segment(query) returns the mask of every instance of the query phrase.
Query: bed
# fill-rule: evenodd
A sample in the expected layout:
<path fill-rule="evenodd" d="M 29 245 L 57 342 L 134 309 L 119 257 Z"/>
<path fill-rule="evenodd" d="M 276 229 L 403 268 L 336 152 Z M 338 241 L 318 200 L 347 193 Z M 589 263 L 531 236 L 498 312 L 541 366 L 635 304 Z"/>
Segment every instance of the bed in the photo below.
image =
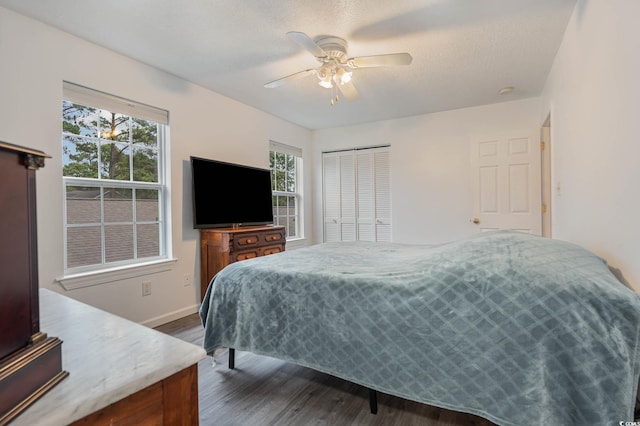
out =
<path fill-rule="evenodd" d="M 363 242 L 327 243 L 230 264 L 211 281 L 199 312 L 205 329 L 204 348 L 211 355 L 217 348 L 233 348 L 282 359 L 345 379 L 371 389 L 443 408 L 478 415 L 500 425 L 604 425 L 633 420 L 640 370 L 640 296 L 617 280 L 603 259 L 573 244 L 511 231 L 497 231 L 442 245 L 416 245 Z"/>

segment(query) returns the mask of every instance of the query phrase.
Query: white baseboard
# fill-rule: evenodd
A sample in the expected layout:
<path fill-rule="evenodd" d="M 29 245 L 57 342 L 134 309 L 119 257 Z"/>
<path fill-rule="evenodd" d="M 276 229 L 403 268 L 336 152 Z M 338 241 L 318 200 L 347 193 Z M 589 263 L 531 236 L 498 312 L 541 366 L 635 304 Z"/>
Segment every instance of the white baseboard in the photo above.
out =
<path fill-rule="evenodd" d="M 152 328 L 171 322 L 184 317 L 198 312 L 199 307 L 200 306 L 196 304 L 191 306 L 175 311 L 153 318 L 144 321 L 139 324 Z"/>

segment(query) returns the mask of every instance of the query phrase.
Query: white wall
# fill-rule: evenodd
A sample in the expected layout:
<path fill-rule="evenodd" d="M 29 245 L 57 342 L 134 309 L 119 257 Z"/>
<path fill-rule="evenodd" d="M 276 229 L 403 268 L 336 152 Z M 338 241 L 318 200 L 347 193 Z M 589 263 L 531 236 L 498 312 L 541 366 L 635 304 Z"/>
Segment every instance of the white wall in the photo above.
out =
<path fill-rule="evenodd" d="M 551 113 L 552 171 L 554 183 L 552 232 L 554 237 L 579 243 L 605 258 L 611 266 L 620 269 L 623 276 L 636 290 L 640 290 L 640 236 L 638 187 L 640 183 L 640 53 L 640 2 L 635 0 L 578 0 L 575 10 L 547 81 L 542 99 L 543 104 L 542 117 Z"/>
<path fill-rule="evenodd" d="M 40 285 L 135 321 L 155 325 L 196 311 L 199 301 L 199 259 L 198 232 L 192 229 L 189 156 L 193 155 L 268 168 L 269 139 L 303 148 L 306 163 L 311 163 L 311 132 L 180 79 L 0 7 L 0 136 L 0 140 L 41 150 L 53 156 L 37 174 L 39 269 Z M 63 206 L 61 149 L 61 104 L 63 79 L 170 111 L 171 207 L 173 234 L 173 254 L 178 260 L 172 271 L 69 291 L 64 291 L 54 279 L 63 275 Z M 152 281 L 152 296 L 141 297 L 142 279 Z M 183 287 L 184 273 L 192 273 L 193 286 Z M 311 192 L 311 180 L 309 176 L 305 190 Z M 311 235 L 311 222 L 307 220 L 307 235 Z M 305 209 L 311 212 L 310 199 Z"/>
<path fill-rule="evenodd" d="M 391 145 L 392 223 L 394 241 L 409 243 L 441 243 L 469 236 L 474 233 L 474 225 L 470 223 L 471 211 L 470 160 L 469 137 L 512 130 L 528 130 L 537 134 L 541 124 L 539 120 L 540 102 L 538 98 L 500 103 L 486 106 L 462 109 L 353 126 L 314 131 L 314 217 L 318 218 L 314 224 L 314 241 L 321 242 L 323 233 L 322 214 L 322 181 L 321 152 L 326 151 L 380 145 Z"/>

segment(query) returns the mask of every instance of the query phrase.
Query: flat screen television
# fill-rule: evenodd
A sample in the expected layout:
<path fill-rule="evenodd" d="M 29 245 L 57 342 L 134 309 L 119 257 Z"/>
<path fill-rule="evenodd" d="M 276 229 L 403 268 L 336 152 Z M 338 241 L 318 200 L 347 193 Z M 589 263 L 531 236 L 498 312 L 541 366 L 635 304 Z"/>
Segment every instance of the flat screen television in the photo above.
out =
<path fill-rule="evenodd" d="M 193 228 L 210 228 L 273 224 L 271 181 L 270 170 L 190 156 L 192 174 L 193 206 Z"/>

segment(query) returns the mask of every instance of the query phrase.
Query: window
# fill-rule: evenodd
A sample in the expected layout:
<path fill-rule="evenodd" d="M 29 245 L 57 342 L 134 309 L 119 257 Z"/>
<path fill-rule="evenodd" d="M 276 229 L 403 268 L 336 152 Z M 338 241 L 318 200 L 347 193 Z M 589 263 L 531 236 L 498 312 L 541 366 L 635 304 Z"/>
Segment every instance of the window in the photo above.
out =
<path fill-rule="evenodd" d="M 302 154 L 301 149 L 271 141 L 270 144 L 270 167 L 272 178 L 273 210 L 274 222 L 277 225 L 285 225 L 287 240 L 291 239 L 302 238 L 301 216 L 302 194 Z"/>
<path fill-rule="evenodd" d="M 164 154 L 168 120 L 167 112 L 65 82 L 62 106 L 62 129 L 63 177 L 65 204 L 65 275 L 89 271 L 105 270 L 120 266 L 140 264 L 167 258 L 168 223 L 165 212 L 168 205 L 164 168 Z"/>

